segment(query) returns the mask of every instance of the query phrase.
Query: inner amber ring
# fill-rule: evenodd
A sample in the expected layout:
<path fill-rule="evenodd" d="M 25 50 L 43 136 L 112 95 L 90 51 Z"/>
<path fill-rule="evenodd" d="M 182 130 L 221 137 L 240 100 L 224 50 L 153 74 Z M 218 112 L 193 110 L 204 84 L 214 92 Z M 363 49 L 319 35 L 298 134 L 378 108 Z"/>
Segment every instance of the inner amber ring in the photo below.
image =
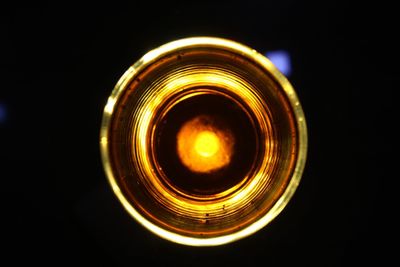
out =
<path fill-rule="evenodd" d="M 163 170 L 165 180 L 171 181 L 169 184 L 188 192 L 187 196 L 195 196 L 202 199 L 211 197 L 215 199 L 219 193 L 226 191 L 225 195 L 243 181 L 254 166 L 253 162 L 256 157 L 258 144 L 255 122 L 251 117 L 246 107 L 228 95 L 215 88 L 194 88 L 186 93 L 182 101 L 173 101 L 172 108 L 167 111 L 161 122 L 156 124 L 161 126 L 155 143 L 159 146 L 154 150 L 159 151 L 158 164 Z M 175 150 L 176 153 L 168 153 Z"/>
<path fill-rule="evenodd" d="M 108 179 L 116 195 L 128 212 L 140 223 L 154 233 L 164 238 L 181 244 L 203 246 L 219 245 L 237 240 L 256 232 L 275 218 L 286 205 L 297 187 L 305 164 L 307 141 L 306 126 L 302 109 L 295 92 L 287 80 L 266 58 L 249 48 L 235 42 L 219 38 L 199 37 L 174 41 L 151 51 L 129 69 L 118 82 L 105 107 L 101 131 L 101 148 L 103 163 Z"/>

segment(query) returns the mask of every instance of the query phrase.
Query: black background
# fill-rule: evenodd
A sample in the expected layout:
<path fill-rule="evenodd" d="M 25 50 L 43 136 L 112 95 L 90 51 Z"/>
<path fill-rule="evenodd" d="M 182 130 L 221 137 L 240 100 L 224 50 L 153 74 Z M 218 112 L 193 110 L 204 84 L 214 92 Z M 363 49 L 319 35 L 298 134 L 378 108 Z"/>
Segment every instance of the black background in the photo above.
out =
<path fill-rule="evenodd" d="M 150 263 L 166 266 L 214 266 L 256 264 L 339 266 L 375 262 L 380 264 L 388 262 L 394 252 L 389 242 L 396 242 L 392 225 L 398 209 L 389 207 L 395 202 L 395 194 L 389 193 L 397 178 L 391 172 L 396 152 L 397 134 L 393 127 L 399 122 L 395 117 L 395 88 L 398 77 L 398 48 L 394 41 L 398 32 L 395 8 L 382 3 L 345 3 L 321 1 L 315 3 L 288 1 L 249 1 L 236 2 L 140 2 L 75 5 L 58 3 L 24 5 L 17 3 L 1 9 L 1 75 L 0 100 L 9 117 L 1 123 L 0 157 L 2 244 L 2 254 L 16 264 L 22 262 L 57 265 L 64 264 L 99 266 L 139 266 Z M 129 217 L 111 192 L 102 169 L 98 141 L 102 110 L 113 87 L 125 70 L 146 52 L 167 42 L 180 38 L 200 35 L 225 37 L 245 44 L 263 53 L 270 50 L 285 49 L 290 52 L 294 72 L 289 78 L 296 90 L 303 106 L 309 129 L 309 147 L 308 160 L 301 184 L 289 205 L 271 224 L 254 235 L 234 243 L 214 248 L 193 248 L 170 243 L 149 233 Z"/>

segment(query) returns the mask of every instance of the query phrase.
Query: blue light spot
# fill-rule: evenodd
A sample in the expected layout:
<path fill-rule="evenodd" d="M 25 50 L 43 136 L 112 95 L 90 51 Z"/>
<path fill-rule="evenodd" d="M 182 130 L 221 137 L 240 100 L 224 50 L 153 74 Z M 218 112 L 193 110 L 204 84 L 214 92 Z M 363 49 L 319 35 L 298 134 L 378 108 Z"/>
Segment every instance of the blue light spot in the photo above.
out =
<path fill-rule="evenodd" d="M 290 55 L 287 51 L 283 50 L 278 50 L 274 51 L 269 51 L 265 53 L 265 55 L 278 69 L 281 72 L 286 76 L 288 76 L 291 74 L 292 70 L 291 60 Z"/>
<path fill-rule="evenodd" d="M 7 118 L 7 110 L 6 105 L 0 102 L 0 124 L 2 124 L 6 122 Z"/>

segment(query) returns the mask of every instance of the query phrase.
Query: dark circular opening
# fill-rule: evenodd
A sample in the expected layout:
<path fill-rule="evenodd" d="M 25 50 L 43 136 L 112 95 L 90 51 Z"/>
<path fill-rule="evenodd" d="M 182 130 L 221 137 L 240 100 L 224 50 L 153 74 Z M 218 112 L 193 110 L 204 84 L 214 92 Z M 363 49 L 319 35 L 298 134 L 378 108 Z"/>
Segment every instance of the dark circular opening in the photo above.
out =
<path fill-rule="evenodd" d="M 224 95 L 205 93 L 206 94 L 195 95 L 177 103 L 166 113 L 158 124 L 155 134 L 156 139 L 154 153 L 157 164 L 161 169 L 162 176 L 171 185 L 189 194 L 204 195 L 210 195 L 222 192 L 241 182 L 250 173 L 257 154 L 257 147 L 258 143 L 256 126 L 246 110 L 245 106 Z M 202 172 L 187 166 L 182 158 L 181 154 L 186 152 L 180 150 L 178 137 L 182 139 L 180 132 L 189 121 L 195 121 L 206 129 L 212 129 L 221 140 L 222 144 L 225 148 L 224 153 L 220 158 L 224 158 L 223 163 L 214 168 L 206 166 L 213 166 L 214 162 L 218 157 L 202 158 L 202 166 L 207 170 Z M 194 135 L 184 136 L 184 142 L 191 144 L 196 141 L 186 139 L 193 138 Z M 208 151 L 218 150 L 212 147 Z M 195 131 L 200 131 L 198 127 Z M 209 165 L 206 160 L 210 160 Z"/>

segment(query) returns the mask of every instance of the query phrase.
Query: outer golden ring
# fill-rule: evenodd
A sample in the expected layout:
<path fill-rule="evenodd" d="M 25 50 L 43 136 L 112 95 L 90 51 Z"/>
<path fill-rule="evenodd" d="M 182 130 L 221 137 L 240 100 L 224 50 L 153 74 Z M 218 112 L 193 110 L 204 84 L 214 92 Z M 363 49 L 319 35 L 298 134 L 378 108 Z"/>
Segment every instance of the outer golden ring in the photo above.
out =
<path fill-rule="evenodd" d="M 229 243 L 243 238 L 256 232 L 265 226 L 275 218 L 284 208 L 292 197 L 299 184 L 305 165 L 307 153 L 307 130 L 305 118 L 302 108 L 295 91 L 289 82 L 268 59 L 251 48 L 230 40 L 211 37 L 193 37 L 174 41 L 161 46 L 147 53 L 124 73 L 114 88 L 108 100 L 104 110 L 100 133 L 100 147 L 103 166 L 109 182 L 115 194 L 128 212 L 135 219 L 146 228 L 155 234 L 170 241 L 186 245 L 197 246 L 214 246 Z M 298 156 L 293 174 L 287 187 L 283 194 L 273 206 L 263 217 L 252 224 L 234 233 L 222 236 L 207 238 L 201 238 L 184 236 L 164 229 L 150 222 L 137 211 L 135 209 L 123 195 L 111 168 L 110 153 L 108 143 L 108 138 L 112 115 L 114 111 L 115 105 L 123 92 L 138 72 L 165 55 L 184 48 L 200 46 L 198 45 L 205 45 L 219 47 L 241 55 L 250 59 L 262 66 L 280 85 L 283 89 L 292 108 L 295 119 L 298 132 Z"/>

